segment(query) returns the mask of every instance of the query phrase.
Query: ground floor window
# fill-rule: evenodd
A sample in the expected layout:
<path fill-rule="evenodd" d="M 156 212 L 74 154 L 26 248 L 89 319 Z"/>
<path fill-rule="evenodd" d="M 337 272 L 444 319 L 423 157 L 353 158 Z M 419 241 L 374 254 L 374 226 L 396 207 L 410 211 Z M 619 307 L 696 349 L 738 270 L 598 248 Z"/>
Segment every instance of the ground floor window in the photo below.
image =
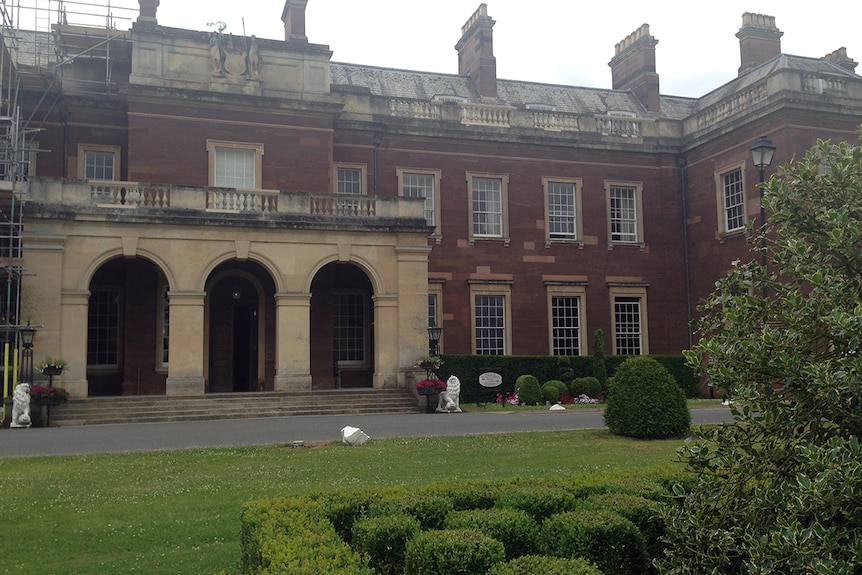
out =
<path fill-rule="evenodd" d="M 89 299 L 88 318 L 87 366 L 106 367 L 117 367 L 119 363 L 120 321 L 120 308 L 121 292 L 119 288 L 101 287 L 93 288 Z"/>
<path fill-rule="evenodd" d="M 334 295 L 334 311 L 333 316 L 334 330 L 333 345 L 335 361 L 361 364 L 365 362 L 366 338 L 366 315 L 365 296 L 361 293 L 339 293 Z"/>
<path fill-rule="evenodd" d="M 641 336 L 642 332 L 641 319 L 641 299 L 637 297 L 615 297 L 614 302 L 615 334 L 615 354 L 620 355 L 638 355 L 642 354 Z"/>

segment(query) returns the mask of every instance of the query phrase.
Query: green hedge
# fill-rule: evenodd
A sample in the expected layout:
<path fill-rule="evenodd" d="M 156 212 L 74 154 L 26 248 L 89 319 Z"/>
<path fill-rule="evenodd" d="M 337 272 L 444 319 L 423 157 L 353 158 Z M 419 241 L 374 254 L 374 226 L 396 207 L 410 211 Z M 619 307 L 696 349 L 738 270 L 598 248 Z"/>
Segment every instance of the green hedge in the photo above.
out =
<path fill-rule="evenodd" d="M 584 559 L 578 558 L 572 559 L 543 556 L 524 556 L 505 563 L 496 565 L 488 575 L 604 575 L 595 565 Z"/>
<path fill-rule="evenodd" d="M 606 575 L 630 568 L 632 573 L 644 572 L 645 550 L 658 554 L 663 524 L 655 523 L 654 508 L 669 498 L 668 487 L 680 479 L 670 468 L 632 477 L 621 472 L 586 474 L 542 479 L 463 482 L 450 485 L 437 483 L 417 488 L 395 487 L 253 501 L 243 507 L 240 564 L 243 575 L 309 574 L 316 573 L 360 575 L 406 573 L 486 573 L 493 568 L 500 574 L 529 572 L 527 565 L 555 565 L 533 568 L 536 573 L 557 573 L 570 564 L 546 558 L 503 563 L 520 555 L 542 551 L 546 555 L 580 556 L 595 562 Z M 570 573 L 592 575 L 589 565 L 579 561 Z"/>
<path fill-rule="evenodd" d="M 436 373 L 444 381 L 451 375 L 456 375 L 461 382 L 460 403 L 493 402 L 497 393 L 513 392 L 517 378 L 523 375 L 533 375 L 540 382 L 563 379 L 566 383 L 570 383 L 568 376 L 579 377 L 596 377 L 594 357 L 590 356 L 512 356 L 458 355 L 442 355 L 444 363 Z M 696 398 L 701 396 L 697 378 L 682 355 L 650 355 L 669 371 L 688 398 Z M 503 378 L 503 384 L 496 388 L 483 388 L 478 383 L 478 375 L 489 371 L 499 373 Z M 606 355 L 604 358 L 608 376 L 613 377 L 619 365 L 631 356 L 618 356 Z"/>

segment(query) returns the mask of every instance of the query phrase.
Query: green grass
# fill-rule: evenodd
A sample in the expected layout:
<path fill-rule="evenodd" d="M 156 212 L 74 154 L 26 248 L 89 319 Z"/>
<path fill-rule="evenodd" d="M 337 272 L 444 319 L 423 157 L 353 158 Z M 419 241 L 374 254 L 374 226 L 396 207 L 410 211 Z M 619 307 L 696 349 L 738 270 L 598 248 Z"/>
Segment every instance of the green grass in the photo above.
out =
<path fill-rule="evenodd" d="M 357 448 L 330 442 L 301 450 L 285 446 L 104 455 L 0 459 L 0 490 L 4 521 L 0 544 L 4 550 L 0 573 L 103 574 L 183 574 L 237 572 L 241 505 L 248 500 L 284 494 L 302 494 L 317 490 L 351 489 L 372 485 L 417 485 L 438 481 L 541 477 L 616 470 L 637 474 L 659 466 L 671 466 L 679 440 L 645 442 L 615 437 L 604 430 L 376 440 Z"/>

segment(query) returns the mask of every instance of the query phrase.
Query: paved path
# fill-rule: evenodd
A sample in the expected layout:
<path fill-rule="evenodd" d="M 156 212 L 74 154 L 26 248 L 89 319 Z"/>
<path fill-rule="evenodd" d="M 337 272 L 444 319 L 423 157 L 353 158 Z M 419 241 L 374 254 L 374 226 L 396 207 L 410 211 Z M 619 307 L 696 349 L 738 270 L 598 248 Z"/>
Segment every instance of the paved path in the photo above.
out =
<path fill-rule="evenodd" d="M 604 427 L 601 409 L 572 409 L 564 412 L 538 411 L 520 411 L 450 414 L 387 414 L 365 415 L 313 416 L 183 422 L 80 426 L 21 429 L 0 429 L 0 457 L 66 455 L 201 448 L 285 444 L 299 439 L 306 442 L 340 440 L 340 430 L 347 425 L 358 427 L 372 438 L 464 435 L 490 433 L 592 429 Z M 727 408 L 720 406 L 692 408 L 693 424 L 717 423 L 732 420 Z"/>

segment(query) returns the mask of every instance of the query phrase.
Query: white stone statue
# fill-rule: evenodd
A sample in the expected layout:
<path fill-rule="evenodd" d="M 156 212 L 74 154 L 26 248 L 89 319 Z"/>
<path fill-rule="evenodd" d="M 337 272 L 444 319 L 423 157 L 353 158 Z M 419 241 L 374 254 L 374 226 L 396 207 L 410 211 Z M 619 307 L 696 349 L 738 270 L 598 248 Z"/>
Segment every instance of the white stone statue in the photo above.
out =
<path fill-rule="evenodd" d="M 10 428 L 27 428 L 31 427 L 30 407 L 30 387 L 29 383 L 19 383 L 15 388 L 13 395 L 13 404 Z"/>
<path fill-rule="evenodd" d="M 446 390 L 441 392 L 438 397 L 438 406 L 436 411 L 442 413 L 456 412 L 459 413 L 462 411 L 459 406 L 461 381 L 453 375 L 448 378 Z"/>

